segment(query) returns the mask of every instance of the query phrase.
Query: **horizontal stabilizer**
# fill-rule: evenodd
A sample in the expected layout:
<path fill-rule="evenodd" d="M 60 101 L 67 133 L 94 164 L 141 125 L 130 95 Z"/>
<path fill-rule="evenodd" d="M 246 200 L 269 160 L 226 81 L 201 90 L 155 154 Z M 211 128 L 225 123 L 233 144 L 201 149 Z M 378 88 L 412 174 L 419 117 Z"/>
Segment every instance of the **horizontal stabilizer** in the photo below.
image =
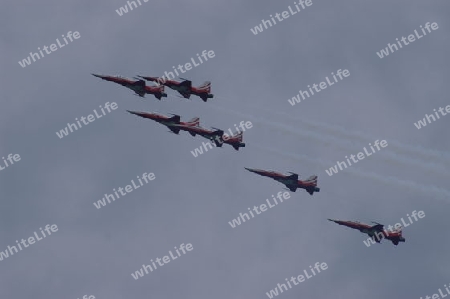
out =
<path fill-rule="evenodd" d="M 178 127 L 168 126 L 168 127 L 170 130 L 171 131 L 176 134 L 179 134 L 180 129 Z"/>

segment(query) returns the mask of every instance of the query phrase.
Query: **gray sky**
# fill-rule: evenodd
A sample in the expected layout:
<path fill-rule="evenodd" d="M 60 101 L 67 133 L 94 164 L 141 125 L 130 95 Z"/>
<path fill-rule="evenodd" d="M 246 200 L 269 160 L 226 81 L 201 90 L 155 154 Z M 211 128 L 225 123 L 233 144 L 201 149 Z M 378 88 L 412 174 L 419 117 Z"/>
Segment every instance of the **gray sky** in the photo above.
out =
<path fill-rule="evenodd" d="M 7 0 L 0 11 L 1 66 L 0 155 L 19 154 L 22 160 L 0 172 L 0 252 L 48 224 L 57 224 L 59 231 L 0 262 L 1 298 L 81 298 L 86 294 L 101 298 L 267 298 L 265 293 L 289 277 L 297 276 L 316 262 L 327 262 L 329 269 L 281 294 L 278 298 L 418 298 L 431 295 L 450 282 L 447 241 L 450 161 L 447 115 L 419 130 L 413 124 L 436 109 L 450 104 L 447 95 L 450 3 L 443 1 L 313 1 L 313 5 L 255 36 L 250 30 L 269 15 L 286 10 L 294 1 L 149 1 L 120 17 L 116 12 L 126 1 L 19 2 Z M 182 75 L 197 85 L 211 80 L 214 98 L 205 103 L 195 96 L 190 101 L 178 98 L 176 92 L 166 88 L 169 97 L 159 101 L 149 94 L 142 100 L 126 88 L 94 77 L 90 73 L 158 76 L 205 50 L 213 50 L 217 56 Z M 182 132 L 178 137 L 157 123 L 128 114 L 125 109 L 180 114 L 183 121 L 198 116 L 203 127 L 232 128 L 241 121 L 251 121 L 254 127 L 244 133 L 246 147 L 237 152 L 229 146 L 209 151 L 194 159 L 191 152 L 205 140 Z M 321 191 L 311 196 L 302 190 L 290 194 L 292 199 L 233 229 L 227 222 L 282 190 L 282 184 L 246 171 L 245 167 L 298 172 L 302 178 L 317 173 Z M 394 224 L 414 210 L 423 210 L 427 216 L 403 230 L 406 242 L 394 247 L 389 241 L 366 248 L 365 234 L 328 222 L 327 218 Z M 92 204 L 114 188 L 123 187 L 143 172 L 153 172 L 157 179 L 98 211 Z M 388 147 L 332 177 L 324 171 L 349 154 L 356 154 L 376 140 L 387 139 Z M 117 102 L 118 109 L 60 140 L 55 133 L 77 118 L 86 115 L 107 102 Z M 136 281 L 130 274 L 183 243 L 192 243 L 194 250 Z M 314 83 L 318 84 L 339 69 L 349 69 L 351 76 L 292 107 L 287 100 Z M 407 36 L 428 22 L 438 22 L 439 29 L 380 60 L 376 53 L 403 36 Z M 68 31 L 79 31 L 81 38 L 23 68 L 18 63 L 39 47 L 48 46 Z"/>

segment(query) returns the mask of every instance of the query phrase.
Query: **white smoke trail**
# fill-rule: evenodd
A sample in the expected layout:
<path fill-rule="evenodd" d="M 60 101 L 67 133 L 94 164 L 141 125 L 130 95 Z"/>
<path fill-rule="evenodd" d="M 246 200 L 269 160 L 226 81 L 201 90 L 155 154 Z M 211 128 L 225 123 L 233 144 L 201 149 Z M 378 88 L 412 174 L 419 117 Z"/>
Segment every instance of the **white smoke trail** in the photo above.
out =
<path fill-rule="evenodd" d="M 381 176 L 377 174 L 373 173 L 369 173 L 361 171 L 354 167 L 350 167 L 341 172 L 344 172 L 350 173 L 359 177 L 363 177 L 371 179 L 387 184 L 404 187 L 409 189 L 415 191 L 421 192 L 427 195 L 434 194 L 438 198 L 442 199 L 446 199 L 450 198 L 450 191 L 436 186 L 428 185 L 423 185 L 415 182 L 403 180 L 396 177 L 385 176 Z M 330 163 L 323 162 L 322 160 L 317 159 L 313 159 L 304 155 L 300 154 L 290 154 L 277 150 L 268 148 L 261 145 L 255 144 L 251 145 L 262 150 L 274 153 L 283 156 L 301 161 L 305 161 L 309 162 L 313 164 L 318 164 L 324 167 L 329 167 Z"/>
<path fill-rule="evenodd" d="M 341 126 L 312 121 L 301 118 L 297 118 L 287 113 L 279 112 L 267 109 L 257 105 L 251 105 L 250 109 L 257 109 L 271 114 L 275 114 L 298 121 L 314 129 L 324 130 L 335 135 L 340 134 L 341 137 L 348 138 L 357 139 L 363 142 L 374 141 L 364 133 L 354 130 L 350 130 Z M 444 162 L 450 164 L 450 153 L 421 147 L 420 146 L 403 144 L 397 141 L 390 141 L 389 143 L 390 149 L 394 150 L 405 155 L 414 155 L 426 160 L 432 159 L 436 160 L 440 163 Z M 242 108 L 242 105 L 238 106 Z"/>
<path fill-rule="evenodd" d="M 327 145 L 339 146 L 342 149 L 351 150 L 355 154 L 362 151 L 362 147 L 370 148 L 368 144 L 361 145 L 351 141 L 345 140 L 331 136 L 321 134 L 316 132 L 308 131 L 303 129 L 299 130 L 295 130 L 288 126 L 263 119 L 255 116 L 219 106 L 216 105 L 215 108 L 233 113 L 238 115 L 256 120 L 289 133 L 319 141 Z M 421 161 L 399 155 L 388 150 L 385 150 L 380 152 L 380 157 L 385 157 L 386 160 L 404 165 L 420 167 L 424 169 L 428 169 L 440 174 L 450 175 L 450 169 L 441 164 L 431 163 L 433 162 L 425 163 Z M 392 142 L 388 141 L 388 146 L 390 146 Z M 376 141 L 374 139 L 370 142 Z"/>

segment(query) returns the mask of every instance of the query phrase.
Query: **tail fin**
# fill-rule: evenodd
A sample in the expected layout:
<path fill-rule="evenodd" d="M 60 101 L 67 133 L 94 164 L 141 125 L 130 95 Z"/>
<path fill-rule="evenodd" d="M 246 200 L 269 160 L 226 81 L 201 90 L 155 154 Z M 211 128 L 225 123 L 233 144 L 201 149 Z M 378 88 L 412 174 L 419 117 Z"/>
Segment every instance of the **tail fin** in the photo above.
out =
<path fill-rule="evenodd" d="M 239 142 L 242 142 L 243 140 L 243 132 L 241 131 L 239 131 L 234 137 L 238 138 Z"/>
<path fill-rule="evenodd" d="M 193 118 L 186 123 L 192 126 L 199 126 L 199 117 L 195 117 Z"/>
<path fill-rule="evenodd" d="M 199 89 L 200 89 L 205 92 L 210 93 L 211 91 L 211 82 L 209 81 L 207 81 L 205 82 L 201 85 L 196 88 Z"/>
<path fill-rule="evenodd" d="M 233 139 L 234 142 L 235 138 L 238 142 L 242 142 L 243 140 L 243 133 L 242 131 L 238 131 L 235 135 L 229 136 L 228 134 L 224 134 L 224 139 L 226 140 Z"/>
<path fill-rule="evenodd" d="M 317 185 L 317 181 L 318 177 L 317 175 L 313 175 L 309 177 L 304 181 L 309 182 L 316 183 Z"/>
<path fill-rule="evenodd" d="M 399 234 L 400 237 L 402 237 L 402 231 L 403 227 L 400 226 L 398 229 L 394 229 L 390 232 L 395 233 Z"/>

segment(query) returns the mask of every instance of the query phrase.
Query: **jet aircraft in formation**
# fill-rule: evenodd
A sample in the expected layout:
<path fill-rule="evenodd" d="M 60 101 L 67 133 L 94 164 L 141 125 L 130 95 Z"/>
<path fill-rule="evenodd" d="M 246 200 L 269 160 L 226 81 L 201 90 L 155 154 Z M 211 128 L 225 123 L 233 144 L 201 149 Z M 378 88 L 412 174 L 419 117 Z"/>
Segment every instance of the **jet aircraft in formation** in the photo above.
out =
<path fill-rule="evenodd" d="M 201 98 L 205 102 L 210 98 L 215 97 L 211 92 L 211 82 L 208 81 L 197 87 L 192 86 L 191 80 L 182 79 L 183 81 L 168 80 L 163 78 L 144 76 L 139 76 L 133 80 L 118 76 L 114 76 L 91 74 L 96 77 L 122 85 L 134 91 L 138 96 L 143 97 L 147 94 L 152 94 L 159 100 L 167 95 L 164 91 L 164 87 L 166 86 L 180 93 L 184 98 L 189 99 L 191 95 L 195 95 Z M 234 136 L 228 136 L 223 130 L 215 128 L 210 129 L 206 129 L 200 126 L 200 122 L 198 116 L 186 122 L 182 122 L 179 115 L 166 116 L 161 114 L 155 113 L 132 111 L 126 110 L 130 113 L 145 118 L 153 120 L 167 127 L 172 133 L 177 134 L 181 131 L 185 131 L 194 136 L 199 135 L 213 142 L 218 147 L 222 147 L 223 143 L 231 145 L 236 150 L 246 145 L 243 142 L 243 132 L 239 131 Z M 305 180 L 299 180 L 299 175 L 291 172 L 289 176 L 278 172 L 257 169 L 245 168 L 249 171 L 264 176 L 269 177 L 285 185 L 291 192 L 295 192 L 299 188 L 304 189 L 311 195 L 321 190 L 317 185 L 317 176 L 313 175 Z M 377 223 L 373 226 L 354 221 L 346 221 L 327 219 L 341 225 L 356 229 L 370 236 L 375 242 L 380 243 L 382 239 L 390 240 L 395 246 L 401 242 L 405 242 L 405 238 L 403 238 L 401 229 L 393 232 L 384 230 L 384 225 Z M 148 86 L 144 80 L 155 82 L 157 86 Z"/>
<path fill-rule="evenodd" d="M 342 225 L 358 230 L 361 232 L 366 234 L 376 242 L 380 244 L 382 239 L 386 239 L 391 241 L 394 245 L 398 245 L 400 241 L 401 243 L 406 241 L 402 234 L 402 230 L 400 229 L 393 231 L 388 231 L 384 230 L 384 225 L 374 222 L 372 222 L 376 225 L 370 225 L 362 223 L 355 221 L 345 221 L 329 219 L 328 220 L 336 223 Z"/>
<path fill-rule="evenodd" d="M 243 143 L 243 132 L 239 132 L 233 136 L 229 136 L 225 134 L 223 130 L 215 128 L 211 129 L 206 129 L 200 126 L 200 122 L 198 117 L 196 117 L 187 122 L 180 122 L 180 115 L 174 115 L 171 117 L 155 113 L 132 111 L 127 110 L 129 113 L 145 118 L 153 120 L 167 126 L 172 133 L 179 134 L 179 131 L 185 131 L 194 136 L 199 135 L 215 143 L 215 146 L 222 147 L 223 142 L 230 145 L 237 150 L 241 147 L 245 147 L 245 143 Z"/>
<path fill-rule="evenodd" d="M 194 118 L 187 122 L 181 122 L 180 120 L 180 116 L 178 115 L 174 115 L 171 117 L 156 113 L 142 112 L 132 111 L 126 110 L 130 113 L 141 117 L 150 119 L 155 121 L 163 125 L 167 126 L 170 131 L 176 134 L 178 134 L 180 130 L 181 129 L 177 127 L 177 125 L 181 125 L 189 127 L 190 126 L 199 126 L 199 119 L 198 117 L 194 117 Z"/>
<path fill-rule="evenodd" d="M 159 101 L 163 97 L 167 97 L 167 95 L 164 91 L 165 86 L 177 91 L 185 98 L 189 99 L 192 94 L 198 96 L 205 102 L 206 102 L 208 98 L 213 98 L 214 96 L 211 92 L 211 82 L 208 81 L 197 87 L 192 86 L 192 81 L 184 79 L 180 82 L 172 80 L 166 80 L 165 78 L 151 77 L 139 76 L 133 80 L 120 76 L 116 76 L 92 74 L 92 75 L 101 79 L 119 84 L 133 90 L 138 96 L 143 97 L 147 94 L 153 94 Z M 143 79 L 156 83 L 156 86 L 152 86 L 146 85 L 146 83 Z"/>
<path fill-rule="evenodd" d="M 147 94 L 151 94 L 155 96 L 159 101 L 163 97 L 167 97 L 167 95 L 164 91 L 164 85 L 154 86 L 147 86 L 144 80 L 139 79 L 133 80 L 119 76 L 115 76 L 103 75 L 91 74 L 94 76 L 102 79 L 108 81 L 116 83 L 128 88 L 134 91 L 138 96 L 143 97 Z"/>
<path fill-rule="evenodd" d="M 306 179 L 305 181 L 299 180 L 299 175 L 295 173 L 289 173 L 292 175 L 286 175 L 273 171 L 269 171 L 256 169 L 244 168 L 249 171 L 264 176 L 269 177 L 285 185 L 291 192 L 295 192 L 298 188 L 305 189 L 312 196 L 314 192 L 318 192 L 321 190 L 317 186 L 317 176 L 313 175 Z"/>
<path fill-rule="evenodd" d="M 137 76 L 149 81 L 164 85 L 178 92 L 185 98 L 189 99 L 192 94 L 197 96 L 201 98 L 206 103 L 208 98 L 212 98 L 215 96 L 209 92 L 211 92 L 211 82 L 207 81 L 201 85 L 197 87 L 192 86 L 192 81 L 185 79 L 181 79 L 184 80 L 180 82 L 163 78 L 144 76 Z"/>

